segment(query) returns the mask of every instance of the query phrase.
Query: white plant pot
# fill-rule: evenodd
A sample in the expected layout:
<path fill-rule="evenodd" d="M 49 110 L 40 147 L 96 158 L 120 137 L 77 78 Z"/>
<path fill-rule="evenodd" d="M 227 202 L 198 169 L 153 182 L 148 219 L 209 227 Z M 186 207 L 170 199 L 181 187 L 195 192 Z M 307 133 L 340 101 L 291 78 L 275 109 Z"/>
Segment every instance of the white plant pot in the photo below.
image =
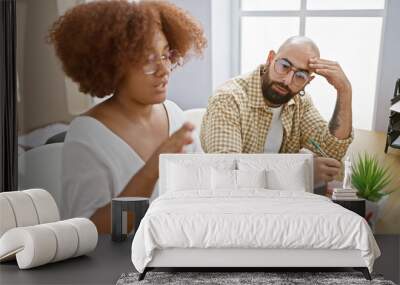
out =
<path fill-rule="evenodd" d="M 383 214 L 383 210 L 387 203 L 388 199 L 388 195 L 387 195 L 383 197 L 377 202 L 372 202 L 368 200 L 366 200 L 366 218 L 373 231 L 375 230 L 375 227 L 378 221 L 382 216 Z"/>

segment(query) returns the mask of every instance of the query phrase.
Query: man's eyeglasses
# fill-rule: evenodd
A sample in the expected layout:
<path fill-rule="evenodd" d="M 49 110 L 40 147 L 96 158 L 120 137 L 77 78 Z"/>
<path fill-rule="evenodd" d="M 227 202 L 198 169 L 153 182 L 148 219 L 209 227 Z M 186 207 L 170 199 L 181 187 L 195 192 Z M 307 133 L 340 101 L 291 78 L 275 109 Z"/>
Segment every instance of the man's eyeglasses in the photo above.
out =
<path fill-rule="evenodd" d="M 294 67 L 293 66 L 288 60 L 281 58 L 274 61 L 274 71 L 281 75 L 286 75 L 291 71 L 293 70 L 294 72 L 292 79 L 292 82 L 294 86 L 301 87 L 310 79 L 310 74 L 306 71 L 300 70 Z"/>
<path fill-rule="evenodd" d="M 163 56 L 158 56 L 154 54 L 149 55 L 149 56 L 146 62 L 143 67 L 143 70 L 146 75 L 152 75 L 156 73 L 158 71 L 160 63 L 164 65 L 165 67 L 171 71 L 175 69 L 177 67 L 182 65 L 183 63 L 183 59 L 176 50 L 169 50 L 167 53 L 162 55 Z"/>

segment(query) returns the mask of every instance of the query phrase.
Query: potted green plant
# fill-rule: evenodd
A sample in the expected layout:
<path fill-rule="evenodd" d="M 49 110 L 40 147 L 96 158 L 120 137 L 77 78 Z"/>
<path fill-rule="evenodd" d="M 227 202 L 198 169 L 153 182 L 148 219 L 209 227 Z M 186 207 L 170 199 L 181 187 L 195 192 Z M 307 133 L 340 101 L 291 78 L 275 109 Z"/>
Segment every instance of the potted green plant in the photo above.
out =
<path fill-rule="evenodd" d="M 359 154 L 357 160 L 352 165 L 352 173 L 351 178 L 352 186 L 357 189 L 357 196 L 366 200 L 366 219 L 373 229 L 378 219 L 381 215 L 381 210 L 385 205 L 389 194 L 396 190 L 388 191 L 383 191 L 391 182 L 392 178 L 387 167 L 383 167 L 380 165 L 376 156 L 365 153 L 363 155 Z"/>

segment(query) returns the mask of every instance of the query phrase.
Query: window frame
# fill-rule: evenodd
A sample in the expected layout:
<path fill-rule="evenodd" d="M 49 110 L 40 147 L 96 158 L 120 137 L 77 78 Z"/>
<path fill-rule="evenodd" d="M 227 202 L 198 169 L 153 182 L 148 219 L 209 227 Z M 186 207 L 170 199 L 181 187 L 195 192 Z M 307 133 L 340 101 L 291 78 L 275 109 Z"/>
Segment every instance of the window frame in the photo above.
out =
<path fill-rule="evenodd" d="M 242 26 L 241 28 L 242 17 L 295 17 L 300 18 L 299 35 L 305 36 L 306 20 L 309 17 L 382 17 L 382 23 L 380 45 L 378 64 L 378 74 L 381 67 L 382 51 L 384 36 L 385 19 L 387 8 L 387 0 L 384 0 L 384 9 L 359 9 L 329 10 L 307 10 L 307 0 L 299 0 L 301 1 L 299 10 L 277 10 L 269 11 L 265 10 L 259 11 L 242 10 L 241 4 L 242 0 L 232 0 L 231 10 L 232 8 L 232 32 L 231 36 L 232 40 L 231 47 L 232 45 L 232 66 L 231 75 L 235 76 L 241 73 L 241 48 Z"/>
<path fill-rule="evenodd" d="M 300 17 L 299 35 L 303 36 L 305 35 L 306 19 L 309 17 L 382 17 L 382 22 L 380 40 L 378 64 L 377 65 L 376 80 L 373 110 L 371 126 L 371 131 L 377 130 L 384 131 L 381 126 L 376 125 L 384 116 L 383 114 L 378 114 L 378 104 L 382 104 L 379 97 L 380 93 L 386 89 L 382 87 L 381 83 L 384 79 L 382 76 L 385 39 L 385 33 L 389 2 L 388 0 L 384 0 L 384 9 L 368 9 L 318 10 L 307 10 L 307 0 L 300 0 L 300 10 L 247 11 L 243 11 L 241 7 L 242 0 L 232 0 L 231 5 L 231 45 L 232 49 L 231 58 L 231 77 L 241 74 L 241 53 L 242 46 L 241 48 L 242 26 L 241 28 L 242 17 Z"/>

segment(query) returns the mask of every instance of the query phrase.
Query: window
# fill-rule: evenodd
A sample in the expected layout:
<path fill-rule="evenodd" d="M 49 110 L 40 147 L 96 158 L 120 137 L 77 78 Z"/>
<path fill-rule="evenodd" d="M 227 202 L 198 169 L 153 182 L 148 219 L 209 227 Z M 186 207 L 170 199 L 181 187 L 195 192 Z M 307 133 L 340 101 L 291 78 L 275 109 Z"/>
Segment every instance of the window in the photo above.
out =
<path fill-rule="evenodd" d="M 260 64 L 265 62 L 270 49 L 277 50 L 282 42 L 292 35 L 304 35 L 313 39 L 320 48 L 322 58 L 338 61 L 341 65 L 352 84 L 353 90 L 353 127 L 360 129 L 372 130 L 378 67 L 383 20 L 385 9 L 385 0 L 294 0 L 276 1 L 254 0 L 237 0 L 236 10 L 239 20 L 237 24 L 240 32 L 237 42 L 238 59 L 235 63 L 234 73 L 245 73 L 254 69 Z M 328 121 L 332 114 L 336 99 L 336 91 L 321 76 L 317 76 L 312 83 L 305 90 L 311 94 L 314 103 L 324 118 Z"/>

